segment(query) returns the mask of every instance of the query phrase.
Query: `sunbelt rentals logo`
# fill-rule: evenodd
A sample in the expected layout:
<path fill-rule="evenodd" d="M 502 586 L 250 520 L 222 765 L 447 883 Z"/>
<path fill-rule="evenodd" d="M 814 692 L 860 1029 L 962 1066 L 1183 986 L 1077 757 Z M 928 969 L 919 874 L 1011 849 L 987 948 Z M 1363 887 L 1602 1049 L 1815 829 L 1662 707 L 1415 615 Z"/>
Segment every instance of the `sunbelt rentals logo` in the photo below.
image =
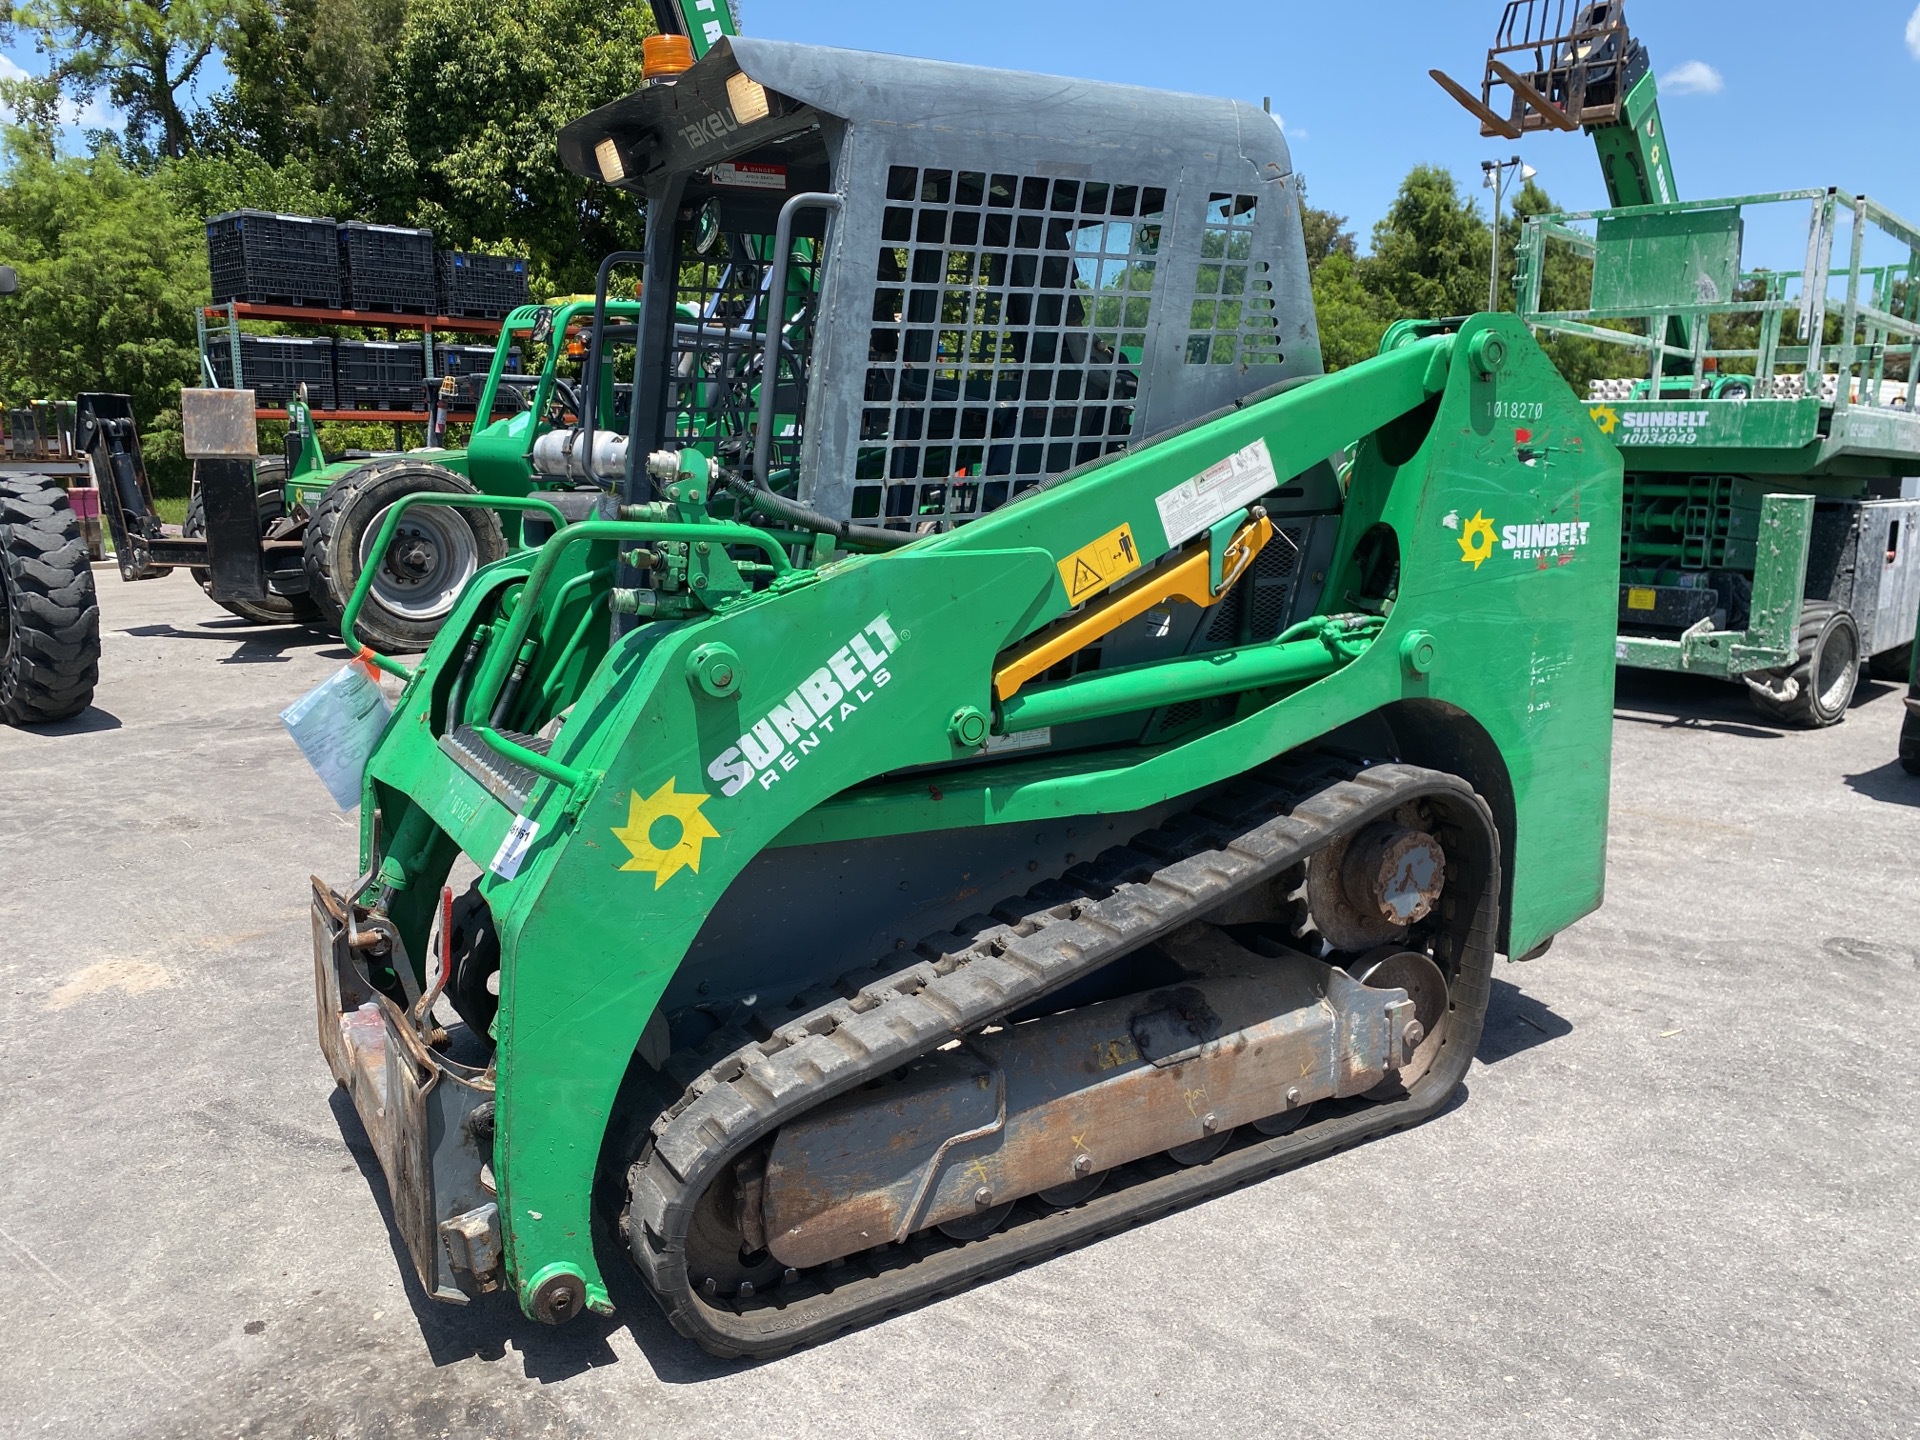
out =
<path fill-rule="evenodd" d="M 1448 513 L 1441 522 L 1446 528 L 1460 531 L 1456 543 L 1461 553 L 1461 562 L 1471 564 L 1476 571 L 1498 551 L 1520 560 L 1535 559 L 1543 562 L 1556 558 L 1560 564 L 1569 563 L 1574 551 L 1587 544 L 1591 522 L 1579 520 L 1517 524 L 1501 526 L 1477 508 L 1472 517 L 1462 522 L 1457 511 Z"/>
<path fill-rule="evenodd" d="M 755 782 L 765 791 L 795 769 L 893 680 L 886 663 L 906 638 L 896 633 L 883 613 L 851 637 L 779 704 L 771 708 L 708 766 L 707 774 L 729 798 Z"/>
<path fill-rule="evenodd" d="M 755 783 L 767 790 L 796 768 L 893 680 L 886 663 L 906 637 L 894 631 L 883 612 L 835 651 L 780 703 L 768 711 L 708 766 L 707 773 L 727 798 Z M 702 809 L 712 794 L 680 790 L 671 776 L 648 797 L 631 790 L 626 824 L 611 831 L 629 853 L 622 871 L 652 872 L 658 890 L 683 869 L 699 873 L 704 842 L 720 835 Z"/>

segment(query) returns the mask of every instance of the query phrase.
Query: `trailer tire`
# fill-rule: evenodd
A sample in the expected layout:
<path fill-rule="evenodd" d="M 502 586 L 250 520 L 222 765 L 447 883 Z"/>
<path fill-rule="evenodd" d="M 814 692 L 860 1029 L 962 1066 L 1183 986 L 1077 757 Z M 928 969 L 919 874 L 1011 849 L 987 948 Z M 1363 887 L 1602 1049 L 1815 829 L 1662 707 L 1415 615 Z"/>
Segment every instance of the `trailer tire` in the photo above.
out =
<path fill-rule="evenodd" d="M 45 724 L 69 719 L 87 709 L 98 681 L 100 645 L 97 597 L 85 539 L 59 483 L 48 476 L 0 476 L 0 722 L 15 725 Z"/>
<path fill-rule="evenodd" d="M 375 580 L 356 623 L 356 639 L 384 653 L 415 653 L 427 648 L 473 572 L 506 556 L 507 545 L 497 518 L 489 511 L 416 506 L 404 521 L 412 547 L 404 566 L 390 553 Z M 426 491 L 455 494 L 478 494 L 467 478 L 432 462 L 400 457 L 364 464 L 333 481 L 315 507 L 306 529 L 304 558 L 309 594 L 329 627 L 337 627 L 387 509 L 405 495 Z"/>
<path fill-rule="evenodd" d="M 1751 702 L 1760 714 L 1778 722 L 1805 728 L 1824 728 L 1843 721 L 1858 683 L 1862 662 L 1859 628 L 1850 613 L 1830 601 L 1803 601 L 1798 632 L 1798 658 L 1793 665 L 1745 675 Z"/>
<path fill-rule="evenodd" d="M 221 600 L 213 596 L 210 571 L 204 567 L 189 567 L 193 579 L 210 599 L 232 614 L 256 624 L 277 626 L 309 623 L 320 619 L 320 610 L 307 593 L 283 594 L 270 592 L 264 600 Z M 262 535 L 285 516 L 285 483 L 288 465 L 283 458 L 273 457 L 260 460 L 256 467 L 257 504 Z M 189 501 L 182 532 L 189 539 L 205 534 L 205 521 L 202 494 L 196 484 Z"/>

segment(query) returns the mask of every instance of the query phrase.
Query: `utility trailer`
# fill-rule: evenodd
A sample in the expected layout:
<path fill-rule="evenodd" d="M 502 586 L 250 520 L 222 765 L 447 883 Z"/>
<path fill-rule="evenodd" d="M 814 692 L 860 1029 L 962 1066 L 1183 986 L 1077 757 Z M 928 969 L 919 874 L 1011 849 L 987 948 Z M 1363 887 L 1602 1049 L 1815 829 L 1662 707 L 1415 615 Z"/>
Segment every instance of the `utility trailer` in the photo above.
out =
<path fill-rule="evenodd" d="M 1812 727 L 1843 719 L 1863 664 L 1904 677 L 1920 599 L 1920 426 L 1912 361 L 1920 327 L 1920 291 L 1913 286 L 1920 231 L 1867 198 L 1829 189 L 1532 217 L 1520 243 L 1519 307 L 1529 325 L 1644 352 L 1647 374 L 1629 387 L 1595 381 L 1590 413 L 1626 460 L 1617 657 L 1622 664 L 1744 680 L 1756 707 L 1769 717 Z M 1756 211 L 1790 204 L 1807 208 L 1806 259 L 1801 269 L 1745 269 L 1741 242 Z M 1541 307 L 1542 277 L 1554 246 L 1566 246 L 1593 266 L 1591 306 L 1565 311 Z M 1901 258 L 1875 266 L 1862 260 L 1873 245 L 1897 247 Z"/>
<path fill-rule="evenodd" d="M 313 886 L 319 1042 L 380 1156 L 396 1226 L 425 1294 L 456 1304 L 500 1291 L 545 1323 L 613 1309 L 596 1242 L 626 1251 L 677 1329 L 718 1354 L 778 1354 L 1436 1113 L 1454 1093 L 1478 1043 L 1496 953 L 1526 958 L 1599 903 L 1604 870 L 1621 461 L 1517 319 L 1484 315 L 1397 334 L 1387 354 L 1323 377 L 1291 160 L 1278 123 L 1250 105 L 739 37 L 564 129 L 562 159 L 648 207 L 627 427 L 576 442 L 621 459 L 615 516 L 576 522 L 476 575 L 417 667 L 377 656 L 407 687 L 365 773 L 359 875 Z M 1556 558 L 1539 564 L 1488 542 L 1509 525 L 1556 536 Z M 447 881 L 461 854 L 483 874 L 457 899 Z"/>

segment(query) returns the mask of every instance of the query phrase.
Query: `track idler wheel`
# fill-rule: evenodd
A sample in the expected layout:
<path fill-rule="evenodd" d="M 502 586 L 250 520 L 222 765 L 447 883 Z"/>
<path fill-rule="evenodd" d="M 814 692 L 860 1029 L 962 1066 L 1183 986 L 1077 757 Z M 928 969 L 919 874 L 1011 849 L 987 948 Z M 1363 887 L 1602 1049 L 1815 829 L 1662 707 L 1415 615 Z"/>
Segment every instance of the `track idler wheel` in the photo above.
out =
<path fill-rule="evenodd" d="M 1444 1043 L 1449 1005 L 1445 976 L 1427 955 L 1387 945 L 1363 957 L 1349 968 L 1355 979 L 1372 989 L 1405 991 L 1414 1006 L 1415 1017 L 1403 1035 L 1406 1058 L 1398 1071 L 1368 1094 L 1372 1099 L 1395 1095 L 1414 1086 L 1427 1072 Z"/>

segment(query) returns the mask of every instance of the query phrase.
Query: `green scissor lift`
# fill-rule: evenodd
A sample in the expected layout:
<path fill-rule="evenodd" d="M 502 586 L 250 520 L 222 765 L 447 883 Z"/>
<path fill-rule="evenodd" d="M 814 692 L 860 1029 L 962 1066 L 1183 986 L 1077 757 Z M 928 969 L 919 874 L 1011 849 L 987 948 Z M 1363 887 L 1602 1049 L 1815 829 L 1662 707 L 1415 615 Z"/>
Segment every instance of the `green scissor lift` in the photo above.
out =
<path fill-rule="evenodd" d="M 1862 661 L 1904 675 L 1920 587 L 1914 535 L 1920 512 L 1920 433 L 1910 361 L 1920 330 L 1920 297 L 1911 284 L 1920 232 L 1869 200 L 1832 189 L 1533 218 L 1521 243 L 1520 309 L 1534 326 L 1643 350 L 1647 376 L 1628 388 L 1596 384 L 1589 413 L 1622 450 L 1627 463 L 1618 657 L 1622 664 L 1745 679 L 1759 709 L 1777 718 L 1821 726 L 1843 718 Z M 1760 206 L 1808 206 L 1808 263 L 1802 270 L 1742 270 L 1741 245 L 1746 216 Z M 1567 243 L 1594 263 L 1592 306 L 1581 310 L 1544 310 L 1539 299 L 1547 247 Z M 1873 239 L 1906 251 L 1896 263 L 1868 267 L 1862 257 Z"/>

